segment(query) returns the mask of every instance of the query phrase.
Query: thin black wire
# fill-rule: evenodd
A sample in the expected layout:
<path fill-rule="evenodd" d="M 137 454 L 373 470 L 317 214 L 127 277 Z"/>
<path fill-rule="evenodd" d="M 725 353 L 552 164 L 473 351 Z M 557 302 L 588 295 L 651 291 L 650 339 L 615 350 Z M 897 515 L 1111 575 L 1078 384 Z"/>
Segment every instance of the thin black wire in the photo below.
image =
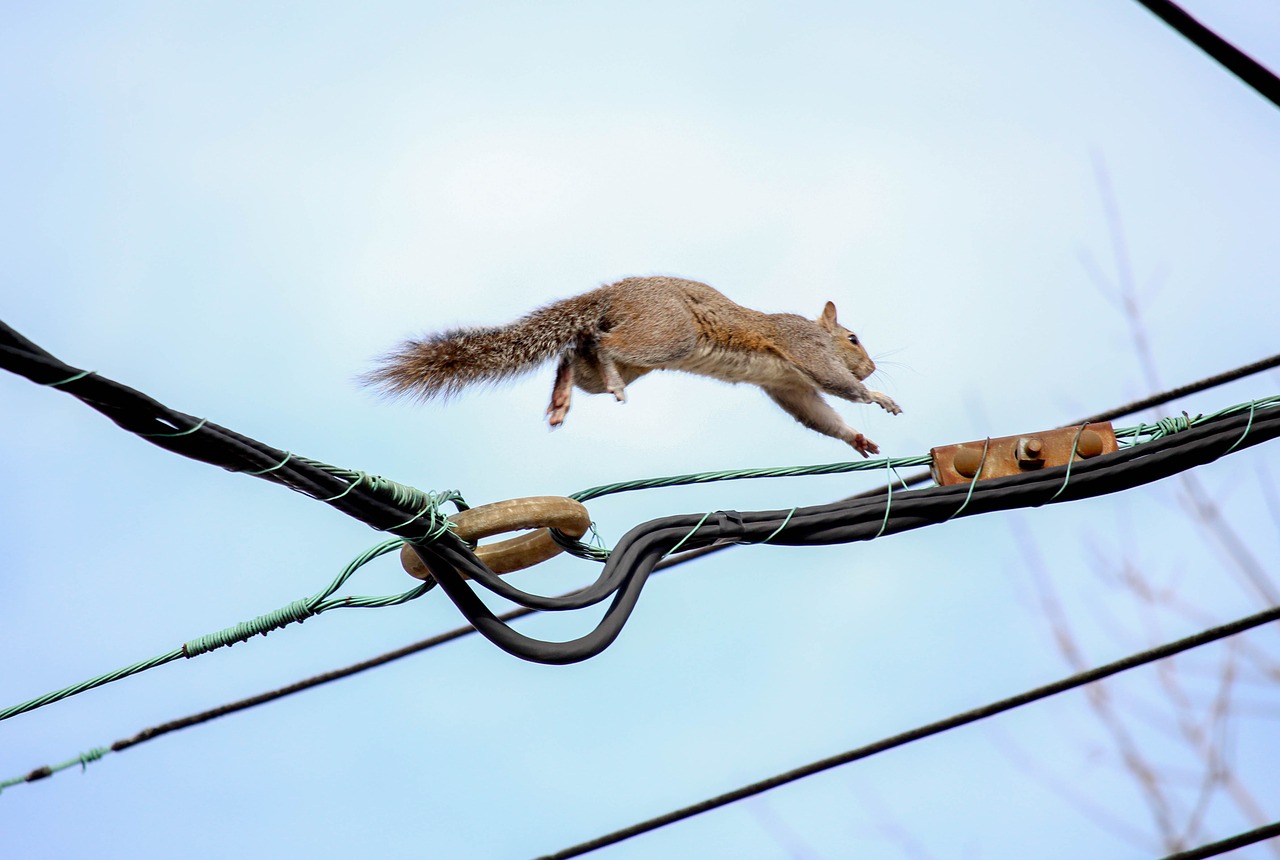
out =
<path fill-rule="evenodd" d="M 1136 0 L 1142 5 L 1177 31 L 1270 102 L 1280 108 L 1280 79 L 1272 72 L 1206 27 L 1176 4 L 1167 0 Z"/>
<path fill-rule="evenodd" d="M 1002 713 L 1106 678 L 1116 674 L 1280 620 L 1280 606 L 1156 647 L 1028 691 L 844 752 L 816 761 L 700 802 L 673 811 L 542 857 L 538 860 L 567 860 L 724 806 L 815 774 Z"/>
<path fill-rule="evenodd" d="M 1072 422 L 1064 426 L 1076 426 L 1086 423 L 1095 423 L 1128 416 L 1211 388 L 1220 386 L 1280 366 L 1280 353 L 1266 358 L 1175 388 Z"/>
<path fill-rule="evenodd" d="M 1162 860 L 1199 860 L 1220 855 L 1243 847 L 1270 839 L 1280 837 L 1280 821 L 1212 843 L 1167 856 Z"/>
<path fill-rule="evenodd" d="M 146 728 L 129 737 L 115 741 L 107 748 L 112 752 L 118 752 L 173 732 L 200 724 L 379 667 L 478 632 L 475 628 L 468 625 L 455 628 L 357 663 L 299 680 L 291 684 Z M 687 552 L 678 557 L 665 559 L 655 566 L 654 573 L 658 573 L 692 557 L 705 553 L 706 549 Z M 534 609 L 519 607 L 497 617 L 505 623 L 537 613 Z M 29 772 L 24 781 L 32 782 L 52 776 L 55 772 L 48 766 L 42 766 Z"/>

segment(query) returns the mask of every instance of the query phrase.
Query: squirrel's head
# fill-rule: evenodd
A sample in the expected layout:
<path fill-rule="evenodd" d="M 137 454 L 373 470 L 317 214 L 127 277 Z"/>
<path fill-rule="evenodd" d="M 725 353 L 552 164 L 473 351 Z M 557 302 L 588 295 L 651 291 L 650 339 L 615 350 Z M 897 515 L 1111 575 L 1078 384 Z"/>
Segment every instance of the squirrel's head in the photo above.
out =
<path fill-rule="evenodd" d="M 857 335 L 838 323 L 836 307 L 833 302 L 828 301 L 817 321 L 818 325 L 830 335 L 837 353 L 851 372 L 860 380 L 864 380 L 875 371 L 876 366 L 862 345 Z"/>

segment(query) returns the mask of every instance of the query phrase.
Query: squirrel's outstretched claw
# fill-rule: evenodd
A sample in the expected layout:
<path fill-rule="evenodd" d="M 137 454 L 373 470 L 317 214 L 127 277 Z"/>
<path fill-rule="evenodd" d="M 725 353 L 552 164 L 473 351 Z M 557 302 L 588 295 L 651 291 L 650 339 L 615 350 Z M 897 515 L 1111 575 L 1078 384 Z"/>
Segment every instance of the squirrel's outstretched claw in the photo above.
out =
<path fill-rule="evenodd" d="M 902 410 L 893 399 L 882 393 L 881 392 L 870 392 L 872 402 L 878 405 L 891 414 L 897 415 L 902 413 Z"/>

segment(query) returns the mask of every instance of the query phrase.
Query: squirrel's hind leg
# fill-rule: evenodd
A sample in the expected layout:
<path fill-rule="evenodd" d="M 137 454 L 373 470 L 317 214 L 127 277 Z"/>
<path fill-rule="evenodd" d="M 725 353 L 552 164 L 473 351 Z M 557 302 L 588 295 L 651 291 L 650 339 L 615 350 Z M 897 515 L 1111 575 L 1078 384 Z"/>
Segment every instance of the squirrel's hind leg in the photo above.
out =
<path fill-rule="evenodd" d="M 570 408 L 572 391 L 574 380 L 574 370 L 572 357 L 568 354 L 564 354 L 558 364 L 550 402 L 546 412 L 549 425 L 553 429 L 562 425 Z"/>
<path fill-rule="evenodd" d="M 765 388 L 770 398 L 804 426 L 829 436 L 845 441 L 865 457 L 879 453 L 878 446 L 862 434 L 846 424 L 839 414 L 825 401 L 817 391 L 809 388 L 778 388 Z"/>
<path fill-rule="evenodd" d="M 617 402 L 626 402 L 625 383 L 615 363 L 611 360 L 599 355 L 599 370 L 604 382 L 605 390 L 614 395 Z"/>
<path fill-rule="evenodd" d="M 597 349 L 592 348 L 566 354 L 562 361 L 562 368 L 557 375 L 558 382 L 567 376 L 566 386 L 574 386 L 590 394 L 612 393 L 619 402 L 625 402 L 625 386 L 646 373 L 648 369 L 636 367 L 607 358 Z M 569 366 L 567 370 L 562 369 L 567 362 Z"/>

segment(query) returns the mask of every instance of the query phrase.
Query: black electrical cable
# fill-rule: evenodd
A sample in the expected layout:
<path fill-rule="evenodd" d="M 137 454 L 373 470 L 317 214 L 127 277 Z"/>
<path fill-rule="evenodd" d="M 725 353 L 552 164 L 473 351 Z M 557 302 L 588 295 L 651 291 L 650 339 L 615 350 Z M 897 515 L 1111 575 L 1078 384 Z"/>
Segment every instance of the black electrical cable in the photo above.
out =
<path fill-rule="evenodd" d="M 1167 856 L 1161 860 L 1201 860 L 1219 855 L 1269 839 L 1280 837 L 1280 821 L 1215 842 Z"/>
<path fill-rule="evenodd" d="M 844 752 L 837 754 L 636 824 L 542 857 L 538 860 L 567 860 L 689 818 L 821 772 L 996 715 L 1219 640 L 1280 620 L 1280 606 L 1126 657 L 1037 688 Z M 1188 857 L 1210 856 L 1191 853 Z"/>
<path fill-rule="evenodd" d="M 1280 79 L 1268 69 L 1202 24 L 1183 9 L 1169 0 L 1136 0 L 1143 6 L 1173 28 L 1266 99 L 1280 108 Z"/>
<path fill-rule="evenodd" d="M 407 538 L 420 537 L 432 524 L 418 517 L 421 512 L 405 504 L 388 491 L 362 483 L 357 485 L 305 458 L 298 457 L 210 422 L 169 408 L 139 391 L 91 372 L 67 365 L 0 321 L 0 366 L 31 380 L 71 394 L 124 429 L 161 448 L 183 456 L 276 483 L 326 503 L 371 527 Z M 466 549 L 451 532 L 440 539 L 462 553 Z"/>
<path fill-rule="evenodd" d="M 1138 413 L 1205 390 L 1223 385 L 1271 369 L 1280 367 L 1280 353 L 1188 384 L 1164 391 L 1094 415 L 1080 419 L 1063 426 L 1078 426 L 1082 424 L 1110 421 Z"/>
<path fill-rule="evenodd" d="M 499 578 L 472 557 L 436 543 L 411 544 L 467 620 L 484 636 L 508 653 L 535 662 L 563 665 L 594 657 L 615 640 L 628 618 L 654 565 L 677 544 L 697 549 L 723 540 L 781 545 L 820 545 L 865 540 L 981 513 L 1076 500 L 1116 492 L 1158 480 L 1280 435 L 1280 408 L 1274 407 L 1211 419 L 1189 429 L 1107 455 L 1026 474 L 900 493 L 891 499 L 879 497 L 790 510 L 735 513 L 720 517 L 685 515 L 660 518 L 634 527 L 616 546 L 596 583 L 567 597 L 538 597 L 537 609 L 570 609 L 582 604 L 576 595 L 606 589 L 614 598 L 596 627 L 579 639 L 552 643 L 523 635 L 496 617 L 463 580 L 462 572 L 486 588 Z"/>
<path fill-rule="evenodd" d="M 148 740 L 317 686 L 348 677 L 477 632 L 473 626 L 465 625 L 351 665 L 297 681 L 292 684 L 145 729 L 131 737 L 114 742 L 110 747 L 115 752 Z M 1267 358 L 1123 405 L 1079 420 L 1068 426 L 1111 420 L 1151 408 L 1279 366 L 1280 353 Z M 735 545 L 726 543 L 711 545 L 691 550 L 683 550 L 677 555 L 665 558 L 655 566 L 654 573 Z M 499 621 L 508 622 L 533 614 L 536 610 L 520 607 L 496 617 Z M 883 488 L 851 497 L 844 501 L 885 495 L 887 488 Z M 908 477 L 906 484 L 918 483 L 930 478 L 927 472 L 918 476 L 918 482 Z"/>

